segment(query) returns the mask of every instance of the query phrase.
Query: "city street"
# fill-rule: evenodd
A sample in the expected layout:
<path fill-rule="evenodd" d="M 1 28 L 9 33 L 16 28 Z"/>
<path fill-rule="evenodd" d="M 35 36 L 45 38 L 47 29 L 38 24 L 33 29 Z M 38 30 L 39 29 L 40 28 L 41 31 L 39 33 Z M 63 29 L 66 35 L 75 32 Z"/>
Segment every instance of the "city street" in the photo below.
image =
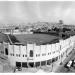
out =
<path fill-rule="evenodd" d="M 74 49 L 70 56 L 65 59 L 62 65 L 61 64 L 55 72 L 58 73 L 75 73 L 75 68 L 73 67 L 72 66 L 69 70 L 63 66 L 68 62 L 68 61 L 73 60 L 75 59 L 75 49 Z"/>

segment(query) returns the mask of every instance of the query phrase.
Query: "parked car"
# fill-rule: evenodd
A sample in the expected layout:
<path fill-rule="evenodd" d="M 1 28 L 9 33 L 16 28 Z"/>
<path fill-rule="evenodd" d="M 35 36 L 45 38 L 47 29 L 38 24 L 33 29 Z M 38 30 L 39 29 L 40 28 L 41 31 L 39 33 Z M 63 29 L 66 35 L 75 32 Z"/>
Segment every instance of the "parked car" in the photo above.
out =
<path fill-rule="evenodd" d="M 71 67 L 72 63 L 72 60 L 71 60 L 67 63 L 67 67 Z"/>
<path fill-rule="evenodd" d="M 70 71 L 71 66 L 72 64 L 72 60 L 71 60 L 64 65 L 64 67 L 68 70 L 66 71 Z"/>
<path fill-rule="evenodd" d="M 75 60 L 72 60 L 72 65 L 70 66 L 74 67 L 75 70 Z"/>

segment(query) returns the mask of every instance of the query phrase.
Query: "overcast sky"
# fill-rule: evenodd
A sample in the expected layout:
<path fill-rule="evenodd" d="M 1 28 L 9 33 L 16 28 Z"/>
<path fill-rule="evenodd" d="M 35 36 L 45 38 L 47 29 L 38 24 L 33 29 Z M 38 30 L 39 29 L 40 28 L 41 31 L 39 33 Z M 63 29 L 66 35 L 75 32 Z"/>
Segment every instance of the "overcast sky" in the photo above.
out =
<path fill-rule="evenodd" d="M 54 2 L 50 1 L 52 2 L 48 1 L 47 2 L 45 1 L 46 2 L 42 1 L 43 2 L 39 1 L 34 1 L 36 2 L 30 1 L 26 1 L 22 2 L 24 1 L 20 2 L 10 2 L 6 1 L 8 2 L 0 2 L 0 23 L 24 23 L 31 22 L 42 21 L 57 22 L 58 22 L 59 19 L 61 19 L 65 22 L 63 23 L 71 24 L 75 24 L 75 2 Z"/>

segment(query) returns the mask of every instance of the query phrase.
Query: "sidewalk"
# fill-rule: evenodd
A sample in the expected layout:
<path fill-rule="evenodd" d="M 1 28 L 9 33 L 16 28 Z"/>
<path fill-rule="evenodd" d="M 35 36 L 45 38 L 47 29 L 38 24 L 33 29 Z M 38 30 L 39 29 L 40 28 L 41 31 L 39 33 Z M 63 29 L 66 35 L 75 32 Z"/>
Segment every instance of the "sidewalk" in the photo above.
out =
<path fill-rule="evenodd" d="M 3 73 L 12 72 L 12 69 L 9 64 L 8 60 L 1 58 L 0 59 L 0 73 Z"/>

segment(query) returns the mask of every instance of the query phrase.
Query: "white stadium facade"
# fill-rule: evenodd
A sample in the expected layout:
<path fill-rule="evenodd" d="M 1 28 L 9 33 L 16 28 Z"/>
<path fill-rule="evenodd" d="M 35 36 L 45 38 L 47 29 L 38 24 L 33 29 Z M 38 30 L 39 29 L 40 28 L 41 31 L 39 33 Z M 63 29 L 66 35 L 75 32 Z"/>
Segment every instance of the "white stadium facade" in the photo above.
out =
<path fill-rule="evenodd" d="M 8 34 L 0 33 L 0 53 L 5 57 L 7 58 L 9 63 L 12 67 L 19 68 L 38 68 L 44 66 L 48 66 L 50 67 L 52 63 L 59 63 L 63 62 L 64 58 L 65 60 L 66 58 L 73 49 L 75 44 L 75 37 L 74 35 L 69 37 L 70 38 L 64 39 L 59 39 L 59 37 L 54 36 L 50 35 L 46 34 L 48 35 L 40 34 L 27 34 L 23 35 L 25 34 L 21 35 L 20 34 L 14 35 L 14 34 L 12 35 Z"/>

